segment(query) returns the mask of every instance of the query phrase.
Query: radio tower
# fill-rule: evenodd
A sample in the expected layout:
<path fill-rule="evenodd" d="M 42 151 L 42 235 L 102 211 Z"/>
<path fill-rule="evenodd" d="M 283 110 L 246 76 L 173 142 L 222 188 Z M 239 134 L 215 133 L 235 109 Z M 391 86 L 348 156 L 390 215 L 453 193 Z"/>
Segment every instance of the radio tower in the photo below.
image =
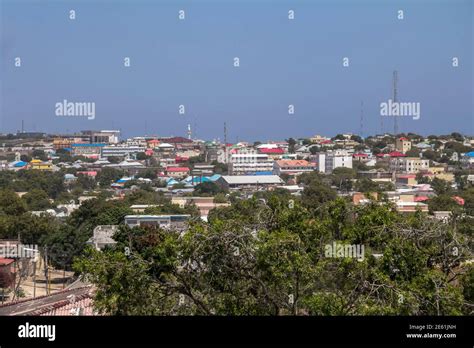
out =
<path fill-rule="evenodd" d="M 394 103 L 398 102 L 398 86 L 397 88 L 398 80 L 398 72 L 395 70 L 393 73 L 393 101 Z M 394 136 L 396 136 L 397 135 L 399 130 L 398 127 L 398 116 L 393 116 L 394 118 Z"/>
<path fill-rule="evenodd" d="M 364 105 L 363 101 L 361 101 L 361 105 L 360 122 L 360 136 L 363 137 L 363 119 L 364 115 L 363 110 L 363 105 Z"/>

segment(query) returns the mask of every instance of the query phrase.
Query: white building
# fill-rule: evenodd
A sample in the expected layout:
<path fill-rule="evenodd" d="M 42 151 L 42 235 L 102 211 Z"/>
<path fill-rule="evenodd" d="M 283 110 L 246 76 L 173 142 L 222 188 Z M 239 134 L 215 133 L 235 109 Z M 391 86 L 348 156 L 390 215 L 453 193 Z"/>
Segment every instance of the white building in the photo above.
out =
<path fill-rule="evenodd" d="M 416 157 L 398 157 L 390 159 L 390 170 L 393 172 L 414 173 L 418 173 L 419 171 L 428 170 L 429 168 L 429 160 Z"/>
<path fill-rule="evenodd" d="M 234 154 L 230 155 L 229 162 L 229 174 L 234 175 L 242 175 L 254 173 L 259 172 L 272 172 L 273 168 L 273 160 L 269 158 L 268 154 L 260 154 L 253 152 L 243 153 Z"/>
<path fill-rule="evenodd" d="M 323 153 L 319 153 L 318 158 L 318 168 L 321 173 L 331 173 L 336 168 L 342 167 L 343 168 L 352 168 L 352 155 L 346 151 L 342 150 L 336 150 L 334 151 L 330 151 Z"/>

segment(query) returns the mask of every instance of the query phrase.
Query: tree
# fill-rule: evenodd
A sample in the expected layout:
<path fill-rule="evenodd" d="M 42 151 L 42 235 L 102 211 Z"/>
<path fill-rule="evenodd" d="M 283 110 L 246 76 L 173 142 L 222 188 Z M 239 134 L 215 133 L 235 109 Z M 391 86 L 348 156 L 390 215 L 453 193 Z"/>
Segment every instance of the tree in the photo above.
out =
<path fill-rule="evenodd" d="M 291 153 L 295 153 L 296 140 L 292 138 L 289 138 L 287 141 L 289 146 L 288 148 L 288 152 Z"/>
<path fill-rule="evenodd" d="M 46 192 L 40 189 L 32 189 L 31 191 L 25 194 L 22 198 L 22 199 L 26 204 L 27 205 L 29 210 L 36 211 L 45 210 L 49 208 L 51 208 L 51 203 L 48 196 Z"/>
<path fill-rule="evenodd" d="M 439 195 L 447 194 L 452 193 L 453 190 L 450 183 L 445 180 L 437 178 L 434 178 L 431 182 L 431 186 L 436 194 Z"/>
<path fill-rule="evenodd" d="M 102 187 L 108 187 L 114 182 L 120 179 L 124 174 L 124 172 L 120 170 L 113 168 L 109 167 L 105 167 L 98 173 L 96 178 L 101 188 Z"/>
<path fill-rule="evenodd" d="M 207 196 L 214 196 L 219 193 L 223 192 L 223 191 L 216 183 L 212 182 L 204 182 L 195 186 L 194 190 L 194 194 L 198 195 Z"/>
<path fill-rule="evenodd" d="M 303 205 L 309 209 L 315 211 L 319 209 L 324 203 L 334 200 L 337 196 L 335 191 L 325 184 L 321 182 L 317 181 L 313 181 L 304 188 L 301 198 Z"/>
<path fill-rule="evenodd" d="M 26 212 L 27 208 L 26 204 L 22 201 L 14 191 L 8 189 L 0 190 L 0 211 L 8 215 L 19 216 L 25 212 Z"/>

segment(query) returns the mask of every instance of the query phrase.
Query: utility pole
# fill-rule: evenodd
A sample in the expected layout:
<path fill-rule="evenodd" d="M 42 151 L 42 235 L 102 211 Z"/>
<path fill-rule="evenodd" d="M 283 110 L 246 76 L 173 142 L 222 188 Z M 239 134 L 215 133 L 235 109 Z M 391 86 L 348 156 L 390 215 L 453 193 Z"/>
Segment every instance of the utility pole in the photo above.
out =
<path fill-rule="evenodd" d="M 363 112 L 364 103 L 365 102 L 361 101 L 361 105 L 360 122 L 360 135 L 363 139 L 363 124 L 364 110 Z"/>
<path fill-rule="evenodd" d="M 226 122 L 224 122 L 224 149 L 225 163 L 229 162 L 228 161 L 227 152 L 227 129 Z"/>

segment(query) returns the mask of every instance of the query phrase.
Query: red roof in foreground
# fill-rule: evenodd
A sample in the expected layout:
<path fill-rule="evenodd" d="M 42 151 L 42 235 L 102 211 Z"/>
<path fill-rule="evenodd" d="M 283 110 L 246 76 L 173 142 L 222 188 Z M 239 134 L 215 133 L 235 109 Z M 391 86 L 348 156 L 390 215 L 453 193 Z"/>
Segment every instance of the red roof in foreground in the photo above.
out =
<path fill-rule="evenodd" d="M 414 201 L 417 202 L 421 202 L 425 201 L 429 199 L 429 197 L 425 196 L 418 196 L 414 198 Z"/>
<path fill-rule="evenodd" d="M 169 172 L 185 172 L 189 171 L 189 168 L 185 167 L 170 167 L 166 168 L 166 171 Z"/>
<path fill-rule="evenodd" d="M 0 266 L 5 266 L 10 264 L 14 262 L 14 260 L 13 259 L 5 258 L 0 258 Z"/>
<path fill-rule="evenodd" d="M 462 198 L 458 196 L 454 196 L 452 197 L 456 202 L 456 203 L 460 205 L 464 205 L 465 204 L 465 200 Z"/>

